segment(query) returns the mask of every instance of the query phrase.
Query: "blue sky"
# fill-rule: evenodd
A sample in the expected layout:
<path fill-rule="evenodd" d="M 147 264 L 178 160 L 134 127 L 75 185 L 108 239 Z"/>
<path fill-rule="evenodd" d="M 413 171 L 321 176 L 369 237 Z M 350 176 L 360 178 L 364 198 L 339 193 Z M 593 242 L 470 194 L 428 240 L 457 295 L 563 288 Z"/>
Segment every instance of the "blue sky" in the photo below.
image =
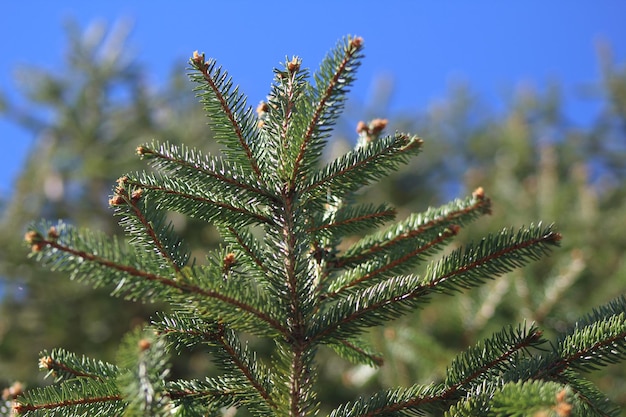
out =
<path fill-rule="evenodd" d="M 575 121 L 590 120 L 595 107 L 579 97 L 580 89 L 599 78 L 600 70 L 597 57 L 597 44 L 602 41 L 611 45 L 615 62 L 623 65 L 626 61 L 626 1 L 526 1 L 522 2 L 474 1 L 336 1 L 294 2 L 287 6 L 264 2 L 238 1 L 138 2 L 111 0 L 104 2 L 64 1 L 5 2 L 0 7 L 0 91 L 19 102 L 14 75 L 25 64 L 60 70 L 66 45 L 63 22 L 72 17 L 84 27 L 97 21 L 114 22 L 124 18 L 133 23 L 130 44 L 139 61 L 150 65 L 149 78 L 157 87 L 177 61 L 183 69 L 187 59 L 195 49 L 219 60 L 254 104 L 265 97 L 271 80 L 271 69 L 293 54 L 301 56 L 305 65 L 314 69 L 325 54 L 345 34 L 357 34 L 365 39 L 366 57 L 353 92 L 355 99 L 366 100 L 377 77 L 391 75 L 395 84 L 392 109 L 418 112 L 444 96 L 452 83 L 465 82 L 490 103 L 496 104 L 505 92 L 522 84 L 530 84 L 540 88 L 553 80 L 559 80 L 568 101 L 567 113 Z M 0 118 L 0 195 L 6 197 L 33 140 L 28 133 Z"/>

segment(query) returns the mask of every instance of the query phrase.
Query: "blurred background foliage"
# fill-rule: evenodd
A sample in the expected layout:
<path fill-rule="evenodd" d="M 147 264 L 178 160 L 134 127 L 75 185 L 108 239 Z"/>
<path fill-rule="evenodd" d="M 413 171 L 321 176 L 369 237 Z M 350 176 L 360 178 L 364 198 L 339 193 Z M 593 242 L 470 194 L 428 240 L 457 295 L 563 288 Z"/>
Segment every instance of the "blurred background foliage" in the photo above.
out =
<path fill-rule="evenodd" d="M 356 137 L 354 120 L 388 117 L 390 129 L 418 133 L 425 141 L 424 154 L 381 183 L 364 190 L 360 198 L 370 201 L 388 201 L 398 207 L 399 218 L 471 193 L 479 185 L 493 201 L 493 214 L 464 229 L 456 244 L 480 238 L 487 232 L 540 221 L 556 223 L 563 236 L 562 248 L 540 261 L 469 292 L 451 297 L 437 296 L 429 306 L 368 335 L 387 360 L 381 369 L 353 366 L 322 350 L 321 401 L 332 405 L 384 386 L 431 382 L 440 379 L 448 363 L 462 349 L 506 325 L 535 321 L 551 336 L 571 325 L 577 318 L 626 291 L 626 65 L 612 62 L 608 46 L 598 52 L 603 77 L 583 90 L 586 97 L 599 103 L 601 110 L 592 122 L 582 125 L 564 115 L 563 97 L 557 81 L 538 92 L 530 87 L 513 91 L 499 110 L 494 110 L 471 90 L 471 86 L 457 85 L 433 107 L 420 112 L 390 113 L 393 80 L 380 79 L 371 103 L 349 102 L 345 118 L 340 120 L 328 150 L 328 159 L 351 148 Z M 7 386 L 17 379 L 32 387 L 44 383 L 36 365 L 39 351 L 59 347 L 104 360 L 112 360 L 121 335 L 146 320 L 158 306 L 135 304 L 109 297 L 106 289 L 94 290 L 37 267 L 26 258 L 29 249 L 21 242 L 28 223 L 41 218 L 58 219 L 114 234 L 121 233 L 106 201 L 116 179 L 127 172 L 146 168 L 135 154 L 135 147 L 153 139 L 190 145 L 206 152 L 217 152 L 203 112 L 178 64 L 167 84 L 156 88 L 149 83 L 149 66 L 130 55 L 125 32 L 108 33 L 103 25 L 86 31 L 69 26 L 65 69 L 54 73 L 36 68 L 22 68 L 21 88 L 27 106 L 18 106 L 3 96 L 0 114 L 33 134 L 34 144 L 8 201 L 0 201 L 0 310 L 0 384 Z M 172 214 L 172 220 L 200 257 L 220 242 L 214 229 Z M 593 378 L 603 392 L 626 408 L 626 371 L 622 364 L 600 370 Z M 198 377 L 212 367 L 202 352 L 191 352 L 187 360 L 175 360 L 175 373 Z M 260 350 L 270 349 L 261 341 L 250 340 Z"/>

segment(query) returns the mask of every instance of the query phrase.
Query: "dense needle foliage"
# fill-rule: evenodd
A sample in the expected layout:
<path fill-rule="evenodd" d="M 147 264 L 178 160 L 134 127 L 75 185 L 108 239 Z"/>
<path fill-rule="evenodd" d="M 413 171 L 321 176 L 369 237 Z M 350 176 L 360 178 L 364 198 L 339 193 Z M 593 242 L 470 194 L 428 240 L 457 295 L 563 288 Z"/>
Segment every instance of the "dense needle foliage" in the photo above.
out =
<path fill-rule="evenodd" d="M 490 212 L 490 201 L 481 187 L 466 197 L 395 222 L 396 212 L 392 206 L 359 203 L 358 191 L 388 175 L 420 152 L 423 142 L 417 136 L 401 133 L 382 135 L 386 122 L 380 119 L 358 125 L 359 140 L 353 150 L 324 165 L 323 150 L 362 58 L 363 39 L 348 36 L 327 56 L 312 78 L 296 56 L 274 71 L 274 81 L 268 99 L 253 110 L 222 68 L 198 52 L 190 59 L 191 75 L 208 116 L 209 124 L 223 150 L 222 155 L 205 155 L 198 150 L 157 141 L 137 147 L 137 153 L 151 164 L 152 170 L 120 177 L 109 202 L 130 239 L 126 242 L 65 224 L 42 221 L 25 235 L 34 255 L 42 264 L 129 300 L 162 302 L 168 309 L 155 315 L 149 325 L 126 336 L 115 364 L 89 359 L 60 349 L 42 353 L 39 366 L 55 378 L 55 385 L 27 391 L 16 399 L 14 410 L 19 415 L 79 416 L 83 415 L 200 416 L 239 412 L 257 416 L 305 416 L 327 411 L 332 416 L 417 415 L 617 415 L 618 411 L 581 373 L 621 360 L 626 354 L 626 298 L 620 297 L 583 318 L 555 342 L 549 344 L 535 325 L 524 323 L 508 327 L 460 353 L 448 367 L 444 381 L 388 389 L 330 409 L 317 398 L 318 352 L 324 345 L 351 362 L 384 367 L 382 357 L 367 345 L 362 334 L 431 302 L 447 302 L 444 296 L 474 287 L 536 260 L 558 245 L 561 238 L 552 225 L 532 224 L 526 227 L 506 229 L 459 248 L 444 251 L 463 226 Z M 168 218 L 172 211 L 215 225 L 224 245 L 201 260 L 195 260 Z M 177 379 L 170 374 L 169 354 L 186 352 L 186 348 L 205 349 L 223 373 L 200 379 Z M 262 358 L 246 341 L 251 336 L 273 342 L 271 356 Z"/>

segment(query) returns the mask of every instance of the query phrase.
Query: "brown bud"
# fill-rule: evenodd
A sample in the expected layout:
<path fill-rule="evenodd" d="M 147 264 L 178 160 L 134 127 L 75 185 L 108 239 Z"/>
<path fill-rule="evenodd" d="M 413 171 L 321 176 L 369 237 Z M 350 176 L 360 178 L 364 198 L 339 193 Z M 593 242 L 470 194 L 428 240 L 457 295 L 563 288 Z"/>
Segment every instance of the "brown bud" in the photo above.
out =
<path fill-rule="evenodd" d="M 39 252 L 43 249 L 45 245 L 43 243 L 39 242 L 34 244 L 31 246 L 31 251 L 34 253 Z"/>
<path fill-rule="evenodd" d="M 142 339 L 138 342 L 138 346 L 141 352 L 148 350 L 151 346 L 151 342 L 147 339 Z"/>
<path fill-rule="evenodd" d="M 472 196 L 477 199 L 482 200 L 485 198 L 485 195 L 483 187 L 478 187 L 473 191 Z"/>
<path fill-rule="evenodd" d="M 350 44 L 352 47 L 357 48 L 361 48 L 363 44 L 364 41 L 362 37 L 356 37 L 352 39 L 351 38 Z"/>
<path fill-rule="evenodd" d="M 192 59 L 193 62 L 200 67 L 201 67 L 204 65 L 205 61 L 205 57 L 204 53 L 200 54 L 197 50 L 193 52 Z"/>
<path fill-rule="evenodd" d="M 48 233 L 47 235 L 49 239 L 54 240 L 58 239 L 59 235 L 58 231 L 57 231 L 56 227 L 53 226 L 49 228 Z"/>
<path fill-rule="evenodd" d="M 566 417 L 570 416 L 573 408 L 572 404 L 568 403 L 566 397 L 568 392 L 564 389 L 557 393 L 556 397 L 557 403 L 554 408 L 556 412 L 558 417 Z"/>
<path fill-rule="evenodd" d="M 392 341 L 396 339 L 397 338 L 397 334 L 395 330 L 391 328 L 386 328 L 383 333 L 385 338 L 386 339 Z"/>
<path fill-rule="evenodd" d="M 232 252 L 225 255 L 223 261 L 223 266 L 225 271 L 227 271 L 235 265 L 237 261 L 236 259 L 236 255 Z"/>
<path fill-rule="evenodd" d="M 44 356 L 39 359 L 39 368 L 42 369 L 52 369 L 52 367 L 54 364 L 54 360 L 49 356 Z"/>
<path fill-rule="evenodd" d="M 299 58 L 295 57 L 293 57 L 291 61 L 287 64 L 287 68 L 290 73 L 297 72 L 300 68 L 301 61 Z"/>
<path fill-rule="evenodd" d="M 117 184 L 114 190 L 115 194 L 113 198 L 109 200 L 109 204 L 112 205 L 118 205 L 123 203 L 121 202 L 118 204 L 112 204 L 112 200 L 116 197 L 120 197 L 128 195 L 125 187 L 128 180 L 128 176 L 124 176 L 117 179 Z"/>
<path fill-rule="evenodd" d="M 131 197 L 131 198 L 133 202 L 137 202 L 141 197 L 143 193 L 143 189 L 139 188 L 139 189 L 133 191 Z"/>
<path fill-rule="evenodd" d="M 461 228 L 460 226 L 456 224 L 451 224 L 447 229 L 451 235 L 456 235 L 460 232 Z"/>
<path fill-rule="evenodd" d="M 36 244 L 40 243 L 43 239 L 43 237 L 39 232 L 30 230 L 32 231 L 27 231 L 24 237 L 24 238 L 27 243 L 33 245 L 31 244 Z"/>
<path fill-rule="evenodd" d="M 115 195 L 109 199 L 109 205 L 112 206 L 118 206 L 126 204 L 126 202 L 124 198 L 122 196 L 118 195 Z"/>
<path fill-rule="evenodd" d="M 260 117 L 269 110 L 269 106 L 266 102 L 262 101 L 257 105 L 256 112 L 259 117 Z"/>
<path fill-rule="evenodd" d="M 377 135 L 386 127 L 388 123 L 388 119 L 382 119 L 378 118 L 371 121 L 369 126 L 371 134 L 376 135 Z"/>
<path fill-rule="evenodd" d="M 122 196 L 123 196 L 127 194 L 125 188 L 121 185 L 117 185 L 114 190 L 115 195 Z"/>
<path fill-rule="evenodd" d="M 558 242 L 562 240 L 562 236 L 560 233 L 556 232 L 552 232 L 546 236 L 545 237 L 549 240 L 553 241 L 554 242 Z"/>
<path fill-rule="evenodd" d="M 356 131 L 360 134 L 363 133 L 369 133 L 369 129 L 366 123 L 362 121 L 359 121 L 357 125 Z"/>

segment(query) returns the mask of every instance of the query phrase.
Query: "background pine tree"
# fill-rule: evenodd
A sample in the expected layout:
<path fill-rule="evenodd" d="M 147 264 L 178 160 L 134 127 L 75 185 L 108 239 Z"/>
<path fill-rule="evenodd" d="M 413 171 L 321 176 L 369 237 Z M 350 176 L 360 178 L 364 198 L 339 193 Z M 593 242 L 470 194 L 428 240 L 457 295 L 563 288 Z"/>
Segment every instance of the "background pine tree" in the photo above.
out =
<path fill-rule="evenodd" d="M 402 332 L 399 333 L 394 331 L 387 331 L 385 337 L 383 340 L 387 340 L 396 344 L 397 344 L 398 340 L 398 335 L 402 336 Z M 400 327 L 401 331 L 406 331 L 404 330 L 409 329 L 412 327 L 418 327 L 416 326 L 403 326 L 401 325 Z M 420 331 L 427 330 L 428 332 L 428 327 L 424 327 L 420 328 Z M 524 221 L 527 221 L 528 217 L 526 215 L 524 218 Z M 443 315 L 439 317 L 441 317 L 445 318 L 450 316 Z M 389 369 L 389 365 L 382 369 L 384 370 L 385 369 Z M 468 336 L 468 340 L 472 340 L 472 338 Z M 383 187 L 384 188 L 379 188 L 382 190 L 388 189 Z M 441 328 L 439 325 L 437 330 L 439 330 Z M 423 316 L 425 315 L 423 312 L 421 316 Z M 585 184 L 584 184 L 584 180 L 582 185 L 587 185 Z M 375 190 L 370 190 L 375 192 L 377 191 Z M 432 158 L 428 158 L 431 160 L 432 160 Z M 398 182 L 401 184 L 402 184 L 402 182 Z M 480 227 L 483 227 L 484 229 L 484 225 Z M 504 318 L 506 321 L 506 316 Z M 542 276 L 540 275 L 535 275 L 538 276 Z M 400 369 L 401 369 L 401 367 L 397 368 Z M 438 303 L 434 303 L 432 304 L 436 304 Z M 451 332 L 449 333 L 453 333 L 455 332 Z M 615 294 L 615 293 L 616 292 L 612 293 Z M 437 170 L 432 170 L 435 171 Z M 495 176 L 498 177 L 500 176 Z M 497 215 L 497 210 L 496 213 Z"/>
<path fill-rule="evenodd" d="M 204 113 L 190 93 L 182 69 L 173 74 L 168 84 L 158 90 L 147 84 L 146 69 L 129 54 L 125 31 L 120 26 L 112 33 L 97 25 L 88 29 L 86 36 L 76 25 L 69 25 L 66 66 L 60 73 L 50 73 L 38 68 L 24 68 L 19 74 L 29 73 L 28 79 L 23 81 L 25 107 L 4 99 L 3 115 L 34 134 L 32 150 L 18 179 L 10 199 L 2 202 L 0 237 L 0 276 L 2 280 L 2 337 L 0 345 L 0 375 L 4 387 L 15 378 L 30 385 L 41 384 L 41 376 L 32 367 L 32 362 L 42 349 L 64 348 L 113 361 L 120 338 L 132 328 L 148 319 L 155 309 L 153 305 L 133 303 L 110 297 L 108 290 L 91 288 L 67 279 L 67 274 L 45 271 L 23 256 L 22 235 L 34 218 L 64 219 L 79 227 L 89 227 L 120 236 L 123 232 L 106 203 L 112 185 L 121 173 L 146 167 L 134 156 L 136 145 L 156 137 L 172 138 L 173 143 L 184 142 L 191 146 L 202 146 L 203 150 L 217 149 L 210 139 L 213 133 L 206 126 Z M 191 249 L 216 247 L 218 239 L 214 230 L 179 215 L 171 218 Z"/>

